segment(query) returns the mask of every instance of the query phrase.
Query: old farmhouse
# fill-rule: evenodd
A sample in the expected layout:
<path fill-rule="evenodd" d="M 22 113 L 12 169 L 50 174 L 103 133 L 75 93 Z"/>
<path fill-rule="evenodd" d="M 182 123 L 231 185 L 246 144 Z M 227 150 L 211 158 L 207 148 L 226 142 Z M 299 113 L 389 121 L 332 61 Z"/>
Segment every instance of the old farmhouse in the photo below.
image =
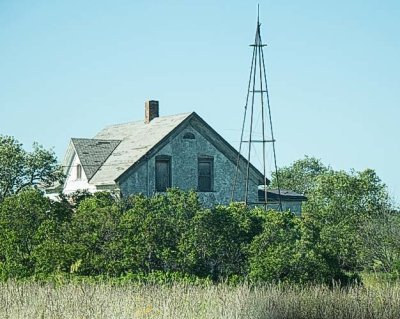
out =
<path fill-rule="evenodd" d="M 67 195 L 81 189 L 93 192 L 107 190 L 117 191 L 121 196 L 141 193 L 150 196 L 158 192 L 164 192 L 167 188 L 176 187 L 185 190 L 193 189 L 197 191 L 201 200 L 205 205 L 226 204 L 231 201 L 232 181 L 235 175 L 239 153 L 199 116 L 195 112 L 159 117 L 159 101 L 146 101 L 144 120 L 106 127 L 93 138 L 71 138 L 63 163 L 66 177 L 62 192 Z M 259 185 L 264 185 L 263 174 L 250 164 L 249 201 L 255 203 L 259 201 L 260 193 Z M 302 198 L 289 197 L 290 208 L 299 214 Z M 244 184 L 236 188 L 233 200 L 238 201 L 243 200 Z M 238 180 L 243 180 L 243 176 L 246 160 L 240 156 L 241 167 Z"/>

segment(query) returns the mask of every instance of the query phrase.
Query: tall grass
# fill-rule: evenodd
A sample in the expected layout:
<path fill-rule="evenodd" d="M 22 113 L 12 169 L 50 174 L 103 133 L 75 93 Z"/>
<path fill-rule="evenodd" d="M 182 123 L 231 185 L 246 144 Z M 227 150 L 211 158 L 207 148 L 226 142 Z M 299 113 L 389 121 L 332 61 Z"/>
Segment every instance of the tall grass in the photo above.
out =
<path fill-rule="evenodd" d="M 0 284 L 0 318 L 25 319 L 47 318 L 51 319 L 116 318 L 126 319 L 143 318 L 171 318 L 175 319 L 192 318 L 255 318 L 302 318 L 306 319 L 319 318 L 383 318 L 400 318 L 400 284 L 391 284 L 368 288 L 362 287 L 352 287 L 344 289 L 339 287 L 329 288 L 322 286 L 303 287 L 272 285 L 253 287 L 244 284 L 233 288 L 223 284 L 204 287 L 179 284 L 167 286 L 153 285 L 121 285 L 117 286 L 109 284 L 67 284 L 57 287 L 51 284 L 6 282 Z"/>

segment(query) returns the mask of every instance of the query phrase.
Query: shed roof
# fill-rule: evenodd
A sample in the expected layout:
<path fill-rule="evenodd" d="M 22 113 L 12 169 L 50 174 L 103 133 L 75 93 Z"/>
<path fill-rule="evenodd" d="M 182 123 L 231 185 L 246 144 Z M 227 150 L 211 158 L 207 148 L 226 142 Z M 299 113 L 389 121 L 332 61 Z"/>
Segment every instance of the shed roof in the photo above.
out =
<path fill-rule="evenodd" d="M 280 194 L 281 201 L 306 201 L 307 197 L 303 195 L 289 190 L 281 189 L 280 191 L 277 189 L 267 189 L 267 201 L 270 201 L 275 202 L 273 201 L 279 202 L 279 192 Z M 258 193 L 259 199 L 259 201 L 264 201 L 264 191 L 263 189 L 259 189 Z"/>

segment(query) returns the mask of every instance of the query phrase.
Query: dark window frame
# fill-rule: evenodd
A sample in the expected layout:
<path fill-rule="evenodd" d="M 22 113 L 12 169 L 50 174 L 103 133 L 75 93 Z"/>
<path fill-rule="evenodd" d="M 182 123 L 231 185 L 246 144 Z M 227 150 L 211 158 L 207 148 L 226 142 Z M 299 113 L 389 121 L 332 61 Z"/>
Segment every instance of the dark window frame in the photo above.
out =
<path fill-rule="evenodd" d="M 214 158 L 211 156 L 199 156 L 198 159 L 198 176 L 197 187 L 199 192 L 213 192 L 214 190 Z M 210 173 L 206 174 L 201 173 L 201 169 L 200 168 L 201 164 L 209 164 L 209 172 Z M 206 182 L 205 181 L 206 179 L 210 179 Z"/>
<path fill-rule="evenodd" d="M 155 157 L 155 188 L 156 192 L 165 192 L 167 189 L 172 187 L 172 157 L 167 155 L 160 155 Z M 167 184 L 164 188 L 164 185 L 160 185 L 161 183 L 161 173 L 158 168 L 158 164 L 156 163 L 166 163 L 167 165 L 168 171 Z"/>

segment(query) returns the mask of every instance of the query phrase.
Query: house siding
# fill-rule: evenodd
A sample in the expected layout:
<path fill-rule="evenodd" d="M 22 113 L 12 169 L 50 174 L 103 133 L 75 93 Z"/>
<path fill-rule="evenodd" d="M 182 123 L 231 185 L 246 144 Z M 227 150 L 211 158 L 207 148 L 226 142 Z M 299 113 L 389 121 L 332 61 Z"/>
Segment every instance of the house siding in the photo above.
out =
<path fill-rule="evenodd" d="M 213 157 L 214 176 L 213 177 L 213 192 L 198 192 L 200 200 L 207 206 L 211 206 L 217 204 L 228 204 L 231 200 L 232 183 L 236 172 L 236 165 L 223 154 L 189 123 L 186 128 L 170 138 L 169 142 L 154 154 L 144 160 L 136 169 L 126 173 L 124 177 L 120 180 L 119 185 L 122 196 L 141 193 L 150 196 L 156 193 L 155 188 L 155 160 L 157 156 L 166 155 L 171 157 L 171 166 L 172 170 L 171 174 L 172 186 L 184 190 L 197 190 L 198 176 L 198 157 L 207 156 Z M 234 201 L 244 201 L 244 191 L 245 186 L 243 173 L 239 172 L 237 187 L 234 197 Z M 256 202 L 258 199 L 257 183 L 250 181 L 248 202 Z M 194 135 L 195 139 L 184 139 L 183 136 L 189 132 Z"/>
<path fill-rule="evenodd" d="M 70 167 L 68 169 L 64 187 L 63 192 L 63 193 L 67 195 L 75 192 L 79 190 L 86 190 L 92 193 L 96 191 L 96 187 L 93 185 L 89 184 L 89 183 L 84 170 L 82 166 L 81 178 L 77 178 L 76 168 L 78 164 L 81 165 L 81 163 L 77 155 L 75 154 Z"/>

